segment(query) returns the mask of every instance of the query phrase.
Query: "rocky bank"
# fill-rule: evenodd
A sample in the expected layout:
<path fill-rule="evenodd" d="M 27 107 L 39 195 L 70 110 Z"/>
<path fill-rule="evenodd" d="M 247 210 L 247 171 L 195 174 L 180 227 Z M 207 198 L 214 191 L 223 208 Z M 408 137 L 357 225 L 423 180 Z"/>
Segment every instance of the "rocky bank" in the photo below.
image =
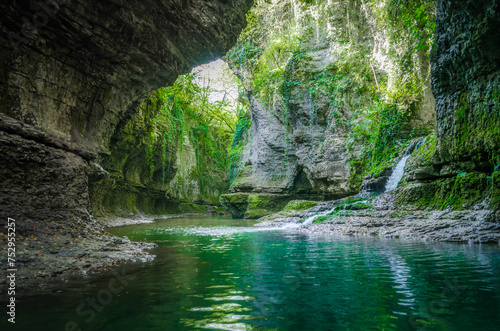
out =
<path fill-rule="evenodd" d="M 252 4 L 251 0 L 225 1 L 64 1 L 31 1 L 23 0 L 0 3 L 0 176 L 2 180 L 0 191 L 0 225 L 6 225 L 8 216 L 18 222 L 20 277 L 48 276 L 55 275 L 66 269 L 95 269 L 125 259 L 148 258 L 144 246 L 108 236 L 95 221 L 94 216 L 123 216 L 163 213 L 173 208 L 175 212 L 206 212 L 207 208 L 187 201 L 183 211 L 179 204 L 179 196 L 168 196 L 169 184 L 154 186 L 149 178 L 144 180 L 141 157 L 132 147 L 126 152 L 136 157 L 136 161 L 124 157 L 124 145 L 140 142 L 141 128 L 129 133 L 123 130 L 147 123 L 143 120 L 158 109 L 144 104 L 149 93 L 174 82 L 180 74 L 188 73 L 194 66 L 222 56 L 235 42 L 241 29 L 245 26 L 245 14 Z M 176 175 L 178 152 L 171 148 L 168 179 L 173 180 Z M 2 249 L 2 260 L 6 260 L 6 250 Z"/>
<path fill-rule="evenodd" d="M 295 210 L 297 204 L 293 201 L 281 212 L 263 217 L 261 222 L 256 226 L 267 227 L 282 227 L 295 231 L 325 235 L 394 238 L 409 240 L 455 242 L 460 243 L 475 243 L 500 244 L 500 212 L 493 210 L 483 209 L 467 210 L 424 210 L 413 208 L 402 210 L 394 207 L 394 193 L 387 193 L 376 197 L 362 197 L 342 199 L 335 201 L 323 202 L 314 207 L 303 210 Z"/>

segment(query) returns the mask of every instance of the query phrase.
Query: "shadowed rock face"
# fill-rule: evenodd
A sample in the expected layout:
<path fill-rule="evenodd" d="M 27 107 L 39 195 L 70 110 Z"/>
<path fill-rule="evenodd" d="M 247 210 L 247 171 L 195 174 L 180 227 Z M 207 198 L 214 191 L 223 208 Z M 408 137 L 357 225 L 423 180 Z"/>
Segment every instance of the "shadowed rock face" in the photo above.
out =
<path fill-rule="evenodd" d="M 472 208 L 476 205 L 483 209 L 485 205 L 490 209 L 500 209 L 500 167 L 500 49 L 498 42 L 500 38 L 500 2 L 493 0 L 461 1 L 457 0 L 440 0 L 437 7 L 435 52 L 431 61 L 432 87 L 436 102 L 437 133 L 436 137 L 428 140 L 416 157 L 412 158 L 406 168 L 405 178 L 412 183 L 404 189 L 398 200 L 401 205 L 412 203 L 422 207 L 437 207 Z"/>
<path fill-rule="evenodd" d="M 0 3 L 0 112 L 39 130 L 37 134 L 19 139 L 4 138 L 0 147 L 2 152 L 8 150 L 13 159 L 7 161 L 3 156 L 0 166 L 2 178 L 14 170 L 19 174 L 28 173 L 28 166 L 40 173 L 52 172 L 53 164 L 44 159 L 57 154 L 55 162 L 64 167 L 79 166 L 109 154 L 111 141 L 120 122 L 127 121 L 148 92 L 173 83 L 178 76 L 191 70 L 193 66 L 220 57 L 233 45 L 245 23 L 245 14 L 252 4 L 252 0 L 220 1 L 130 0 L 107 1 L 55 0 L 30 1 L 17 0 Z M 15 205 L 19 214 L 10 217 L 41 218 L 39 208 L 45 209 L 44 218 L 55 214 L 65 219 L 74 215 L 70 207 L 65 208 L 58 202 L 51 205 L 50 193 L 40 191 L 36 176 L 21 176 L 0 191 L 2 218 Z M 33 157 L 30 141 L 42 143 L 48 139 L 36 140 L 45 134 L 75 146 L 74 150 L 81 150 L 77 162 L 66 158 L 74 158 L 51 150 L 42 158 Z M 53 178 L 55 191 L 71 190 L 74 182 L 87 184 L 84 167 L 71 175 Z M 32 198 L 41 195 L 49 197 L 43 207 L 36 207 L 30 202 L 23 203 L 23 194 L 17 194 L 15 198 L 9 193 L 14 186 L 26 188 Z M 79 195 L 81 200 L 77 203 L 79 211 L 89 208 L 88 194 Z M 5 120 L 1 128 L 9 134 L 18 134 L 17 129 L 4 129 L 13 121 Z"/>
<path fill-rule="evenodd" d="M 461 161 L 474 161 L 476 170 L 485 171 L 492 170 L 494 164 L 486 165 L 491 157 L 497 155 L 500 148 L 500 49 L 498 42 L 500 38 L 500 3 L 494 0 L 462 1 L 443 0 L 438 2 L 437 14 L 436 49 L 432 62 L 432 86 L 436 101 L 437 131 L 439 153 L 437 163 L 447 163 Z"/>
<path fill-rule="evenodd" d="M 1 2 L 0 9 L 2 15 L 0 45 L 1 62 L 0 77 L 1 111 L 10 116 L 62 137 L 83 143 L 91 149 L 107 150 L 107 144 L 119 120 L 124 117 L 125 111 L 134 109 L 134 103 L 142 99 L 147 92 L 173 83 L 179 74 L 187 73 L 193 66 L 221 56 L 232 46 L 245 22 L 245 14 L 252 2 L 248 0 L 226 1 L 175 1 L 171 0 L 155 1 L 107 1 L 47 0 L 44 6 L 39 5 L 45 1 L 19 1 Z"/>

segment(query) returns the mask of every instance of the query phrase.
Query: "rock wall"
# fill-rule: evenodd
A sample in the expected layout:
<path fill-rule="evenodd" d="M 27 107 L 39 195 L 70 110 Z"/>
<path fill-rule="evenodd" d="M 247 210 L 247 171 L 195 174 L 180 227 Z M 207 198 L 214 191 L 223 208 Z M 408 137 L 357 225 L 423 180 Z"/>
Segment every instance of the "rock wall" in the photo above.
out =
<path fill-rule="evenodd" d="M 432 60 L 432 86 L 436 102 L 437 129 L 436 135 L 428 138 L 426 143 L 410 161 L 406 169 L 405 177 L 409 183 L 402 191 L 398 200 L 401 205 L 412 203 L 421 207 L 452 208 L 500 209 L 500 203 L 500 64 L 500 50 L 498 46 L 500 22 L 500 4 L 496 1 L 462 1 L 440 0 L 437 8 L 436 47 Z"/>
<path fill-rule="evenodd" d="M 407 31 L 394 32 L 394 27 L 385 23 L 377 11 L 390 5 L 388 1 L 380 1 L 380 6 L 370 1 L 355 1 L 346 0 L 311 3 L 277 1 L 261 12 L 254 11 L 253 28 L 247 29 L 227 58 L 230 65 L 245 85 L 251 106 L 252 124 L 252 136 L 242 162 L 245 166 L 231 188 L 236 202 L 241 200 L 240 192 L 284 195 L 290 199 L 331 199 L 353 195 L 359 191 L 363 173 L 356 169 L 354 161 L 363 157 L 369 142 L 352 138 L 356 133 L 353 128 L 369 121 L 362 110 L 375 108 L 380 103 L 405 103 L 395 98 L 404 81 L 414 80 L 415 84 L 421 84 L 416 95 L 409 96 L 408 107 L 413 114 L 407 118 L 406 137 L 398 137 L 402 142 L 410 137 L 410 131 L 431 130 L 435 124 L 434 100 L 430 87 L 428 52 L 422 47 L 412 55 L 413 42 Z M 227 195 L 222 202 L 228 205 L 233 198 Z M 268 32 L 260 36 L 259 28 Z M 393 35 L 403 34 L 401 41 Z M 295 41 L 293 35 L 300 35 Z M 411 59 L 402 61 L 405 56 Z"/>
<path fill-rule="evenodd" d="M 219 192 L 214 192 L 214 196 L 201 192 L 198 179 L 195 175 L 197 163 L 195 151 L 187 133 L 183 131 L 181 122 L 174 118 L 172 112 L 164 109 L 162 115 L 173 121 L 164 123 L 158 115 L 165 106 L 160 96 L 161 91 L 153 91 L 140 105 L 128 120 L 120 123 L 112 139 L 110 155 L 102 156 L 100 163 L 107 173 L 107 176 L 90 176 L 89 188 L 93 214 L 100 218 L 126 217 L 130 218 L 139 214 L 154 215 L 160 215 L 185 212 L 193 202 L 207 204 L 218 200 Z"/>
<path fill-rule="evenodd" d="M 84 150 L 80 150 L 75 146 L 53 138 L 19 121 L 8 118 L 0 114 L 0 176 L 2 183 L 0 190 L 0 211 L 2 219 L 6 222 L 8 216 L 17 220 L 49 220 L 88 219 L 90 215 L 88 185 L 89 163 L 92 163 L 92 155 Z"/>
<path fill-rule="evenodd" d="M 500 37 L 500 3 L 496 1 L 444 1 L 439 1 L 437 15 L 436 49 L 432 64 L 432 87 L 436 99 L 437 131 L 439 158 L 444 163 L 460 161 L 473 161 L 478 169 L 490 170 L 496 165 L 489 162 L 494 158 L 497 163 L 500 147 L 500 50 L 498 44 Z"/>
<path fill-rule="evenodd" d="M 190 71 L 193 66 L 221 56 L 232 46 L 245 23 L 245 14 L 253 2 L 249 0 L 225 1 L 98 1 L 61 0 L 47 1 L 18 0 L 0 3 L 1 22 L 0 49 L 0 112 L 11 118 L 19 120 L 42 132 L 53 140 L 59 140 L 76 145 L 78 150 L 87 150 L 98 163 L 110 156 L 117 128 L 130 119 L 147 93 L 174 82 L 178 75 Z M 1 216 L 42 218 L 58 215 L 69 219 L 75 215 L 74 209 L 88 210 L 75 216 L 87 215 L 90 203 L 86 189 L 88 161 L 78 156 L 67 155 L 62 150 L 63 158 L 39 136 L 30 136 L 27 142 L 16 137 L 2 139 L 1 152 L 11 157 L 10 164 L 28 164 L 32 166 L 5 170 L 17 172 L 16 181 L 3 187 L 2 196 Z M 57 177 L 57 186 L 65 189 L 46 190 L 46 174 L 52 174 L 63 167 L 63 162 L 68 169 L 78 169 L 74 173 Z M 35 147 L 46 151 L 41 160 L 31 154 L 16 151 Z M 41 201 L 47 213 L 38 214 Z M 13 134 L 11 128 L 1 130 L 8 135 Z M 124 176 L 125 182 L 116 186 L 131 185 Z M 66 208 L 65 204 L 75 205 L 75 208 Z M 11 191 L 17 190 L 15 196 L 9 196 Z M 28 186 L 31 191 L 20 191 Z M 34 171 L 42 175 L 31 176 Z M 74 192 L 65 195 L 63 191 Z"/>

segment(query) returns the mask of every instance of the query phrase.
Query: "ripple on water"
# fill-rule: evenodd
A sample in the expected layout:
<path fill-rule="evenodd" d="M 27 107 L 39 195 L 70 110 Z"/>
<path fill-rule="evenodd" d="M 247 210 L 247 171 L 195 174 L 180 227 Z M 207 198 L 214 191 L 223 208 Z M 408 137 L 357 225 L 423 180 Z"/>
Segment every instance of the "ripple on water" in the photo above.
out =
<path fill-rule="evenodd" d="M 185 330 L 202 329 L 225 330 L 377 330 L 410 330 L 422 328 L 452 330 L 496 330 L 500 322 L 500 250 L 496 247 L 427 243 L 369 238 L 354 238 L 319 236 L 271 228 L 256 228 L 240 221 L 222 220 L 210 227 L 202 220 L 187 224 L 188 220 L 170 220 L 155 224 L 145 224 L 127 228 L 113 228 L 114 234 L 130 236 L 131 240 L 164 241 L 155 249 L 158 259 L 135 274 L 136 278 L 96 317 L 90 328 L 104 331 L 129 330 Z M 30 302 L 23 301 L 22 309 L 30 312 L 29 318 L 48 329 L 62 329 L 51 317 L 51 312 L 84 323 L 74 311 L 86 297 L 96 297 L 99 290 L 108 288 L 109 278 L 100 283 L 96 283 L 92 291 L 77 297 L 71 295 L 35 298 Z"/>

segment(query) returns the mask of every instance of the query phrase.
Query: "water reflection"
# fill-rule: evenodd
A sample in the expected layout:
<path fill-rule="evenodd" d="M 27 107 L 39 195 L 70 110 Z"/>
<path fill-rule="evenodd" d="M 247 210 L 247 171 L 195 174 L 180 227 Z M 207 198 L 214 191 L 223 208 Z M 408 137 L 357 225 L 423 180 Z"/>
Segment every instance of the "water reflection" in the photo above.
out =
<path fill-rule="evenodd" d="M 66 316 L 77 321 L 84 330 L 188 330 L 199 329 L 222 330 L 357 330 L 381 329 L 390 330 L 436 329 L 453 330 L 496 330 L 500 322 L 500 248 L 492 246 L 419 243 L 389 240 L 343 238 L 265 230 L 252 231 L 251 223 L 236 223 L 228 219 L 210 220 L 210 225 L 206 220 L 175 220 L 111 229 L 117 235 L 126 235 L 135 240 L 156 241 L 159 246 L 154 253 L 159 256 L 153 264 L 146 264 L 135 274 L 137 281 L 130 284 L 125 293 L 113 301 L 90 325 L 86 325 L 74 312 L 79 302 L 94 294 L 106 284 L 107 279 L 94 281 L 92 288 L 79 293 L 66 291 L 50 296 L 24 299 L 23 308 L 30 311 L 23 321 L 35 321 L 45 329 L 63 329 L 64 324 L 53 316 Z"/>

